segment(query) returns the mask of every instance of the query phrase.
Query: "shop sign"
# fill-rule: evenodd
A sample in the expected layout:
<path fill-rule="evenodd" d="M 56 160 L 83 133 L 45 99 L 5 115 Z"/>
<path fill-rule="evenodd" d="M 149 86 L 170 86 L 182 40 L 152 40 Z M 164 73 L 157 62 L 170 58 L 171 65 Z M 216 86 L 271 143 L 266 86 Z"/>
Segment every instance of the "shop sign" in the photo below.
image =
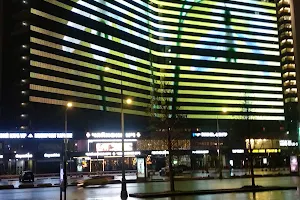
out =
<path fill-rule="evenodd" d="M 244 153 L 244 149 L 232 149 L 232 153 L 237 154 L 243 154 Z"/>
<path fill-rule="evenodd" d="M 192 151 L 192 154 L 209 154 L 209 150 L 194 150 L 196 151 Z"/>
<path fill-rule="evenodd" d="M 291 140 L 279 140 L 279 146 L 282 147 L 294 147 L 298 146 L 298 142 L 294 142 Z"/>
<path fill-rule="evenodd" d="M 0 159 L 3 159 L 3 155 L 0 155 Z"/>
<path fill-rule="evenodd" d="M 281 151 L 281 149 L 254 149 L 253 148 L 252 153 L 280 153 Z M 249 152 L 251 151 L 249 150 L 248 150 Z"/>
<path fill-rule="evenodd" d="M 228 133 L 226 132 L 215 132 L 217 133 L 213 132 L 201 132 L 197 133 L 193 133 L 192 136 L 195 137 L 199 137 L 212 138 L 221 137 L 223 138 L 228 136 Z"/>
<path fill-rule="evenodd" d="M 33 158 L 33 155 L 29 153 L 25 154 L 16 154 L 15 157 L 17 159 L 21 159 L 28 158 L 26 159 Z"/>
<path fill-rule="evenodd" d="M 151 151 L 151 154 L 154 155 L 165 155 L 169 154 L 169 151 L 163 150 L 165 151 Z"/>
<path fill-rule="evenodd" d="M 87 132 L 86 135 L 87 138 L 102 138 L 111 139 L 118 138 L 122 138 L 122 133 L 116 132 Z M 138 132 L 126 132 L 125 134 L 125 138 L 137 138 L 141 137 L 141 134 Z"/>
<path fill-rule="evenodd" d="M 71 133 L 34 133 L 34 138 L 39 139 L 62 139 L 66 138 L 69 139 L 73 138 L 73 134 Z"/>
<path fill-rule="evenodd" d="M 58 153 L 45 153 L 44 156 L 46 158 L 59 158 L 60 156 L 60 154 Z"/>
<path fill-rule="evenodd" d="M 103 156 L 122 156 L 122 152 L 87 152 L 85 155 L 90 157 Z M 124 152 L 124 156 L 134 156 L 139 155 L 142 153 L 138 151 L 130 151 L 128 152 Z"/>
<path fill-rule="evenodd" d="M 96 150 L 97 152 L 114 151 L 122 151 L 122 143 L 96 143 Z M 124 143 L 124 150 L 127 151 L 133 151 L 133 143 L 126 143 L 128 142 Z"/>
<path fill-rule="evenodd" d="M 0 139 L 23 139 L 27 137 L 27 133 L 0 133 Z"/>
<path fill-rule="evenodd" d="M 61 139 L 65 138 L 69 139 L 73 138 L 73 134 L 71 133 L 57 133 L 53 132 L 41 133 L 11 133 L 5 132 L 7 133 L 0 133 L 0 139 L 26 139 L 24 138 L 33 139 L 31 138 L 40 139 Z"/>

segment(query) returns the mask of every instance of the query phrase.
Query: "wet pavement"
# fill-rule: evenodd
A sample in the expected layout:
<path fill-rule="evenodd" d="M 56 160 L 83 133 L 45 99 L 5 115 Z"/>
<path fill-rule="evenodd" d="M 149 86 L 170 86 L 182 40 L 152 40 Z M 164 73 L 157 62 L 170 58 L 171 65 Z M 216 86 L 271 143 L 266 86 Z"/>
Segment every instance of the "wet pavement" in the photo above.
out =
<path fill-rule="evenodd" d="M 254 194 L 250 193 L 238 193 L 214 195 L 192 196 L 168 198 L 160 198 L 166 200 L 194 200 L 198 199 L 205 200 L 293 200 L 300 199 L 299 192 L 294 190 L 289 191 L 285 191 L 263 192 Z M 119 196 L 121 188 L 121 184 L 114 184 L 98 188 L 86 188 L 68 187 L 67 194 L 67 200 L 109 200 L 120 199 Z M 11 200 L 59 200 L 59 187 L 53 188 L 42 188 L 26 189 L 4 190 L 0 190 L 0 199 Z M 251 184 L 251 179 L 225 179 L 223 180 L 208 180 L 186 181 L 180 181 L 175 184 L 177 190 L 189 190 L 210 189 L 235 188 Z M 128 193 L 145 192 L 159 192 L 168 190 L 169 186 L 168 182 L 159 182 L 153 183 L 135 183 L 127 184 Z M 300 181 L 299 177 L 275 177 L 271 178 L 256 178 L 256 185 L 271 186 L 300 186 Z M 127 198 L 131 200 L 135 198 Z"/>
<path fill-rule="evenodd" d="M 205 177 L 218 177 L 219 174 L 214 170 L 210 170 L 209 174 L 204 171 L 199 171 L 191 173 L 192 172 L 186 172 L 180 176 L 176 176 L 176 178 Z M 255 175 L 275 175 L 279 173 L 282 174 L 289 174 L 289 171 L 286 169 L 271 170 L 261 169 L 256 169 L 255 171 Z M 248 174 L 249 174 L 249 170 L 244 170 L 236 169 L 231 171 L 227 170 L 223 170 L 223 176 L 224 178 L 228 178 L 234 176 L 242 176 Z M 35 180 L 34 184 L 41 184 L 45 183 L 58 184 L 59 182 L 59 178 L 57 177 L 36 177 Z M 20 184 L 17 178 L 13 179 L 3 179 L 0 181 L 0 185 L 13 185 L 17 188 Z M 161 177 L 157 171 L 153 177 L 152 175 L 152 180 L 167 180 L 167 177 Z M 75 182 L 79 180 L 86 179 L 89 177 L 85 176 L 81 178 L 77 178 L 75 177 L 69 178 L 69 183 L 71 183 Z M 130 173 L 126 175 L 126 179 L 129 180 L 134 180 L 136 179 L 136 175 L 132 173 Z M 116 180 L 121 180 L 121 174 L 108 174 L 114 176 L 115 181 Z"/>

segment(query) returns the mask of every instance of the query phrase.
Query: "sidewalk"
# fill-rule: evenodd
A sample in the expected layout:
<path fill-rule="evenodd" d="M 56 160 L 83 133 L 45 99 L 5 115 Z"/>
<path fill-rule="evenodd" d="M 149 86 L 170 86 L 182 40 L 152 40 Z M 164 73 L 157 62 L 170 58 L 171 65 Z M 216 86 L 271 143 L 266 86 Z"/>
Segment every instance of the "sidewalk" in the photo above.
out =
<path fill-rule="evenodd" d="M 233 193 L 237 193 L 256 192 L 270 191 L 283 190 L 297 190 L 297 187 L 281 187 L 277 186 L 269 187 L 255 186 L 257 187 L 246 187 L 230 189 L 224 189 L 206 190 L 186 191 L 177 191 L 171 192 L 169 191 L 165 192 L 149 193 L 137 193 L 129 194 L 129 197 L 142 198 L 159 198 L 175 196 L 179 196 L 196 195 L 201 195 L 216 194 Z"/>

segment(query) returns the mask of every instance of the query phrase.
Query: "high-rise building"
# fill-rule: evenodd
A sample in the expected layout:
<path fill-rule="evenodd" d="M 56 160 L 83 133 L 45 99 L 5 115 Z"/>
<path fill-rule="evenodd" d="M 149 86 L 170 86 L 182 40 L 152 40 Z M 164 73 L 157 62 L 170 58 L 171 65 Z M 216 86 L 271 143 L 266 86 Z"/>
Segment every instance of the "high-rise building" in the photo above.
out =
<path fill-rule="evenodd" d="M 286 128 L 288 132 L 293 136 L 291 137 L 297 138 L 299 118 L 299 109 L 298 105 L 299 93 L 299 77 L 297 74 L 299 73 L 298 69 L 300 64 L 299 55 L 299 49 L 298 49 L 300 38 L 299 28 L 300 17 L 296 10 L 300 8 L 299 2 L 294 0 L 278 0 L 277 2 L 278 26 L 281 58 L 281 62 L 283 82 L 283 88 L 285 108 L 286 122 Z"/>
<path fill-rule="evenodd" d="M 284 109 L 282 89 L 281 70 L 276 11 L 276 4 L 272 2 L 248 0 L 221 0 L 207 1 L 197 0 L 177 1 L 166 0 L 116 1 L 94 0 L 38 0 L 14 1 L 15 39 L 15 47 L 21 49 L 18 59 L 20 73 L 19 88 L 20 100 L 19 105 L 22 111 L 19 115 L 21 122 L 19 128 L 24 129 L 46 126 L 53 127 L 63 120 L 64 107 L 68 101 L 72 101 L 75 108 L 72 112 L 74 121 L 85 129 L 102 125 L 109 120 L 117 124 L 116 116 L 120 112 L 121 88 L 123 89 L 125 98 L 129 97 L 133 99 L 132 105 L 125 107 L 125 112 L 131 119 L 146 119 L 149 104 L 153 85 L 159 86 L 161 80 L 166 82 L 172 90 L 173 111 L 185 114 L 194 125 L 200 126 L 209 124 L 215 128 L 215 119 L 230 120 L 252 119 L 256 121 L 259 127 L 274 127 L 284 121 Z M 131 120 L 132 125 L 139 125 L 138 121 Z M 224 109 L 228 110 L 226 114 L 221 114 Z"/>

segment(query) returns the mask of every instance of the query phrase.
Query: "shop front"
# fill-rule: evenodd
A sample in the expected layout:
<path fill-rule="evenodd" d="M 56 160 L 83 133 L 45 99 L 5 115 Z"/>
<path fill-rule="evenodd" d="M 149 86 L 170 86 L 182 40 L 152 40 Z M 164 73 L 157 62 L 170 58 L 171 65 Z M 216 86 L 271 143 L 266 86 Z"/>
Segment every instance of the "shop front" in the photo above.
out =
<path fill-rule="evenodd" d="M 122 134 L 113 132 L 89 132 L 86 133 L 87 141 L 87 151 L 84 157 L 77 158 L 77 171 L 87 171 L 91 172 L 102 171 L 120 171 L 122 168 Z M 125 132 L 124 147 L 124 164 L 126 170 L 136 170 L 136 156 L 141 155 L 141 152 L 136 150 L 136 146 L 137 140 L 140 136 L 140 132 Z M 87 164 L 81 164 L 85 162 Z"/>
<path fill-rule="evenodd" d="M 60 165 L 63 142 L 64 138 L 72 139 L 72 133 L 59 133 L 51 132 L 53 133 L 45 132 L 19 133 L 10 133 L 0 133 L 0 139 L 2 146 L 2 152 L 0 160 L 0 170 L 1 174 L 19 174 L 23 171 L 30 170 L 37 174 L 46 173 L 59 173 L 59 165 Z"/>
<path fill-rule="evenodd" d="M 208 169 L 213 168 L 217 168 L 219 165 L 219 159 L 220 157 L 222 167 L 227 167 L 228 165 L 227 155 L 228 156 L 227 150 L 227 146 L 225 145 L 225 141 L 229 133 L 225 132 L 194 132 L 196 133 L 192 133 L 191 144 L 192 155 L 191 159 L 192 167 L 193 170 L 204 170 L 208 171 Z"/>
<path fill-rule="evenodd" d="M 246 147 L 249 154 L 250 145 L 248 144 L 251 144 L 253 155 L 254 160 L 253 158 L 254 167 L 259 168 L 269 168 L 270 170 L 278 168 L 285 168 L 289 167 L 290 161 L 290 156 L 294 156 L 297 151 L 296 150 L 298 147 L 298 142 L 295 142 L 291 140 L 269 139 L 248 139 L 244 142 L 246 142 Z"/>

